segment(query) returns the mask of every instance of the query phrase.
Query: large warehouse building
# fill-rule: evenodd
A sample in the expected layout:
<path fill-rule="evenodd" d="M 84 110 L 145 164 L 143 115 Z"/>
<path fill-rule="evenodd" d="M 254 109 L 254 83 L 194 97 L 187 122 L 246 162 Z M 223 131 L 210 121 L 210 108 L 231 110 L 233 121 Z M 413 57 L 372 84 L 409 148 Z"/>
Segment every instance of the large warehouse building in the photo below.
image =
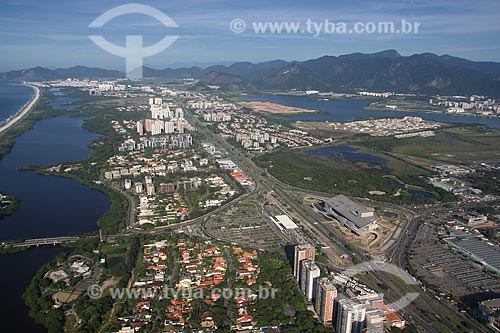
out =
<path fill-rule="evenodd" d="M 325 211 L 333 216 L 357 235 L 364 235 L 377 227 L 378 216 L 375 214 L 375 210 L 372 208 L 363 206 L 355 202 L 343 195 L 338 195 L 325 201 Z"/>

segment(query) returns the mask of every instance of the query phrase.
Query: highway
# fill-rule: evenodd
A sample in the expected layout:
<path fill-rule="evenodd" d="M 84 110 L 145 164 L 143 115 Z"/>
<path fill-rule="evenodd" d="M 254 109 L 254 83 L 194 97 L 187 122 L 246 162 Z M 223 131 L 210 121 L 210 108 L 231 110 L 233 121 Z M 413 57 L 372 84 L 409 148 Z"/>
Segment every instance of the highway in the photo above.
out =
<path fill-rule="evenodd" d="M 226 141 L 215 135 L 207 129 L 195 118 L 191 118 L 190 121 L 198 128 L 203 130 L 207 138 L 211 138 L 213 144 L 217 145 L 233 153 L 231 157 L 247 174 L 251 176 L 256 183 L 260 182 L 267 185 L 269 188 L 273 189 L 278 196 L 301 217 L 302 221 L 306 223 L 308 229 L 323 235 L 323 239 L 330 239 L 330 246 L 339 248 L 345 253 L 357 256 L 360 261 L 368 261 L 370 260 L 366 255 L 353 246 L 353 251 L 348 250 L 346 247 L 348 243 L 344 236 L 339 231 L 334 228 L 329 228 L 325 226 L 322 219 L 308 213 L 302 205 L 297 204 L 293 198 L 282 188 L 291 189 L 291 186 L 282 183 L 273 177 L 266 177 L 262 176 L 260 168 L 254 164 L 254 162 L 237 149 L 233 147 Z M 423 318 L 417 313 L 412 313 L 412 317 L 416 318 L 419 325 L 427 330 L 432 332 L 435 329 L 429 324 L 427 319 Z M 389 286 L 393 283 L 379 277 L 375 272 L 374 274 L 380 282 L 384 283 Z M 329 194 L 313 191 L 315 195 L 329 196 Z M 460 332 L 456 329 L 455 332 Z"/>
<path fill-rule="evenodd" d="M 306 190 L 285 184 L 268 174 L 263 172 L 246 154 L 212 131 L 202 124 L 187 111 L 185 116 L 200 132 L 207 141 L 227 151 L 231 159 L 249 176 L 254 180 L 255 184 L 254 188 L 225 204 L 202 216 L 178 223 L 154 228 L 151 232 L 132 229 L 135 223 L 135 201 L 132 196 L 119 188 L 112 187 L 121 193 L 128 201 L 127 221 L 125 230 L 116 235 L 107 235 L 106 238 L 114 238 L 127 237 L 139 234 L 159 234 L 178 228 L 200 224 L 200 229 L 204 232 L 204 224 L 213 217 L 224 212 L 240 202 L 257 194 L 262 188 L 272 190 L 280 199 L 300 220 L 298 224 L 320 238 L 326 247 L 336 248 L 354 258 L 358 262 L 367 262 L 373 259 L 358 248 L 351 245 L 342 232 L 326 223 L 323 216 L 297 199 L 305 195 L 312 196 L 328 197 L 332 194 Z M 415 302 L 400 312 L 410 322 L 415 324 L 422 330 L 426 332 L 463 332 L 448 320 L 442 320 L 433 316 L 439 313 L 441 318 L 454 317 L 467 324 L 471 328 L 471 332 L 491 332 L 487 327 L 479 324 L 458 311 L 443 300 L 439 302 L 432 293 L 425 293 L 419 285 L 408 285 L 396 277 L 376 271 L 372 271 L 369 276 L 370 281 L 369 286 L 375 290 L 380 289 L 378 285 L 385 285 L 389 287 L 391 296 L 396 298 L 407 293 L 421 293 Z M 414 236 L 422 226 L 421 222 L 429 213 L 417 214 L 405 207 L 383 203 L 373 202 L 380 206 L 390 206 L 406 215 L 405 221 L 401 221 L 399 226 L 402 230 L 399 237 L 387 249 L 388 260 L 393 264 L 405 269 L 407 262 L 406 253 Z M 80 237 L 57 237 L 53 238 L 28 240 L 13 246 L 35 246 L 77 241 Z M 389 301 L 397 301 L 388 296 Z M 441 209 L 449 209 L 442 205 Z"/>
<path fill-rule="evenodd" d="M 10 245 L 14 247 L 27 247 L 34 246 L 51 245 L 55 245 L 65 243 L 75 242 L 79 240 L 81 238 L 79 237 L 50 237 L 48 238 L 47 238 L 28 239 L 22 242 L 9 244 Z"/>
<path fill-rule="evenodd" d="M 206 135 L 207 140 L 231 153 L 230 158 L 234 160 L 243 171 L 253 178 L 256 184 L 263 184 L 274 191 L 301 219 L 305 228 L 323 236 L 322 239 L 329 239 L 331 244 L 324 244 L 334 247 L 339 248 L 344 252 L 352 255 L 362 262 L 366 262 L 372 259 L 356 247 L 352 246 L 346 248 L 349 244 L 342 232 L 325 224 L 323 217 L 297 201 L 291 193 L 297 193 L 327 197 L 331 196 L 331 194 L 301 189 L 281 182 L 270 175 L 263 176 L 261 168 L 254 164 L 254 162 L 238 149 L 222 138 L 209 130 L 195 118 L 191 116 L 189 120 Z M 379 283 L 389 286 L 394 293 L 401 296 L 407 293 L 417 293 L 421 294 L 412 305 L 401 311 L 407 320 L 414 323 L 426 332 L 432 332 L 443 331 L 443 327 L 450 332 L 459 333 L 463 331 L 447 320 L 440 320 L 433 315 L 439 313 L 441 318 L 448 316 L 453 316 L 466 323 L 472 328 L 470 332 L 491 332 L 487 327 L 479 324 L 453 308 L 446 301 L 440 301 L 425 293 L 419 285 L 408 285 L 395 277 L 384 273 L 372 272 L 371 277 Z M 407 208 L 389 204 L 381 203 L 381 205 L 391 206 L 408 214 L 409 219 L 405 225 L 401 225 L 402 229 L 399 239 L 390 246 L 389 259 L 392 263 L 404 269 L 406 265 L 406 251 L 412 238 L 422 224 L 420 220 L 425 216 L 416 214 Z M 423 315 L 422 308 L 432 315 L 430 318 Z M 376 290 L 378 286 L 370 286 Z M 436 324 L 442 325 L 438 328 Z"/>
<path fill-rule="evenodd" d="M 407 230 L 392 249 L 390 257 L 392 263 L 400 267 L 406 267 L 407 263 L 407 253 L 410 249 L 413 242 L 416 238 L 416 236 L 422 229 L 426 227 L 422 222 L 428 220 L 430 216 L 430 213 L 424 213 L 414 216 L 412 221 L 408 226 Z M 435 310 L 443 316 L 443 308 L 447 310 L 450 314 L 458 317 L 461 321 L 466 323 L 472 328 L 471 332 L 491 332 L 490 328 L 484 325 L 481 325 L 476 321 L 467 316 L 467 315 L 460 312 L 446 300 L 442 300 L 437 302 L 441 307 Z M 426 300 L 426 304 L 432 309 L 431 303 L 436 303 L 435 297 L 437 294 L 428 288 L 424 294 L 428 300 Z"/>

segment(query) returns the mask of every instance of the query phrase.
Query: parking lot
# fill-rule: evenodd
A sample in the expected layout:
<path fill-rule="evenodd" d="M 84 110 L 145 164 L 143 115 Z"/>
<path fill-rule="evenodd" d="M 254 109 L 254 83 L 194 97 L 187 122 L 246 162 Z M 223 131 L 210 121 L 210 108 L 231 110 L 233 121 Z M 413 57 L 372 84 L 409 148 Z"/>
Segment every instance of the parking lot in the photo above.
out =
<path fill-rule="evenodd" d="M 250 246 L 265 249 L 284 245 L 284 242 L 279 233 L 270 226 L 270 222 L 262 215 L 261 206 L 256 202 L 251 201 L 247 202 L 243 202 L 225 212 L 224 214 L 207 222 L 206 227 L 206 231 L 212 236 L 219 239 L 245 246 Z"/>
<path fill-rule="evenodd" d="M 417 270 L 419 276 L 423 276 L 428 283 L 438 286 L 443 292 L 452 293 L 457 296 L 463 296 L 489 290 L 500 292 L 500 280 L 491 273 L 485 271 L 482 267 L 452 250 L 444 244 L 438 242 L 437 236 L 429 234 L 433 231 L 428 228 L 427 234 L 418 240 L 412 251 L 411 259 L 414 266 Z"/>

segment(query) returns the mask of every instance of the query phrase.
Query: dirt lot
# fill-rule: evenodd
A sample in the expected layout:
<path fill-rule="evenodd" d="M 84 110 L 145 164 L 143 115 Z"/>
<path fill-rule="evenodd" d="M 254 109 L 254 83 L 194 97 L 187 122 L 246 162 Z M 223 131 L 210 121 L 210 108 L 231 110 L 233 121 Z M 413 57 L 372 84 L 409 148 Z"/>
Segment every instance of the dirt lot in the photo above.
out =
<path fill-rule="evenodd" d="M 301 113 L 305 113 L 318 112 L 317 110 L 305 109 L 294 107 L 268 102 L 260 102 L 254 101 L 256 102 L 241 102 L 242 105 L 253 109 L 257 111 L 261 111 L 276 114 L 286 114 Z"/>

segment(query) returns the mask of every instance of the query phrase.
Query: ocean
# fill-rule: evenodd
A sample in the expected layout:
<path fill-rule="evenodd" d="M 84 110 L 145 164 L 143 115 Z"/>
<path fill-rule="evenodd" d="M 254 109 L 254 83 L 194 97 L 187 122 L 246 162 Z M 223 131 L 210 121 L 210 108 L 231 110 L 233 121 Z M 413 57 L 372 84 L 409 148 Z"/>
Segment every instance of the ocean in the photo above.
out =
<path fill-rule="evenodd" d="M 22 110 L 25 105 L 33 98 L 34 94 L 34 90 L 30 87 L 23 85 L 18 84 L 0 83 L 0 126 L 3 126 L 6 122 L 7 119 L 13 116 Z"/>

